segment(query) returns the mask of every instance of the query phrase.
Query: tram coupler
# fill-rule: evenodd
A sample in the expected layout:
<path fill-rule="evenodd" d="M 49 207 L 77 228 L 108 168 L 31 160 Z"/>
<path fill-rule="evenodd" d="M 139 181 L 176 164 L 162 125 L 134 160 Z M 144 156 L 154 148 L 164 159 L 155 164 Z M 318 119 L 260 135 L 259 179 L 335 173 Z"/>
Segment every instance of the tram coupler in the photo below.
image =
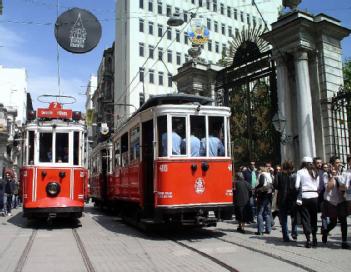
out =
<path fill-rule="evenodd" d="M 47 219 L 48 224 L 51 224 L 53 219 L 54 219 L 58 216 L 57 215 L 56 213 L 49 213 Z"/>

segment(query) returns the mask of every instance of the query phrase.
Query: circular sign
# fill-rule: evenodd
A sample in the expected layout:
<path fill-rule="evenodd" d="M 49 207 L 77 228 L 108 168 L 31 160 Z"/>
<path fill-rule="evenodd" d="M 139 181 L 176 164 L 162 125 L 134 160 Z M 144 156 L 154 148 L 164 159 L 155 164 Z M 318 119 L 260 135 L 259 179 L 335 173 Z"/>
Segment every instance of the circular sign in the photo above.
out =
<path fill-rule="evenodd" d="M 63 49 L 72 53 L 85 53 L 90 51 L 96 47 L 101 37 L 102 30 L 100 22 L 97 19 L 92 13 L 86 10 L 78 8 L 73 8 L 61 14 L 57 19 L 55 25 L 55 36 L 58 43 Z"/>
<path fill-rule="evenodd" d="M 195 192 L 198 194 L 203 194 L 205 191 L 205 184 L 204 180 L 200 177 L 196 179 L 194 186 Z"/>

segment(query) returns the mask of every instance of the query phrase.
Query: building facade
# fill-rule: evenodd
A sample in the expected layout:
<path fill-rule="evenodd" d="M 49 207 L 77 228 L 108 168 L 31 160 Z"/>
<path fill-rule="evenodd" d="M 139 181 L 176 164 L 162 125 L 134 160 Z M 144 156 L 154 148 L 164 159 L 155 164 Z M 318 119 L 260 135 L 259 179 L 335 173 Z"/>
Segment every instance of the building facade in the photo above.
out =
<path fill-rule="evenodd" d="M 111 48 L 104 50 L 103 57 L 98 69 L 97 76 L 97 87 L 91 99 L 93 108 L 93 122 L 92 139 L 94 143 L 94 147 L 100 139 L 101 134 L 100 131 L 102 126 L 107 126 L 111 130 L 114 126 L 114 73 L 115 69 L 114 62 L 114 43 Z"/>
<path fill-rule="evenodd" d="M 200 57 L 208 63 L 217 63 L 222 57 L 222 52 L 226 50 L 229 41 L 234 37 L 244 28 L 265 25 L 251 0 L 187 0 L 183 1 L 167 0 L 142 0 L 134 1 L 118 0 L 116 10 L 116 41 L 115 66 L 121 69 L 116 69 L 115 78 L 115 104 L 125 104 L 125 106 L 115 105 L 115 123 L 128 117 L 135 107 L 139 107 L 141 98 L 147 99 L 151 95 L 177 92 L 177 87 L 172 80 L 172 76 L 177 73 L 177 68 L 189 60 L 188 50 L 191 46 L 187 33 L 191 16 L 196 13 L 196 18 L 202 17 L 203 24 L 209 29 L 209 42 L 203 46 Z M 258 7 L 268 25 L 277 20 L 281 0 L 257 2 Z M 180 13 L 184 19 L 184 25 L 177 27 L 167 27 L 167 20 L 173 13 Z"/>
<path fill-rule="evenodd" d="M 26 121 L 27 103 L 27 74 L 25 68 L 6 68 L 0 65 L 0 92 L 1 90 L 0 102 L 9 110 L 17 110 L 16 122 L 18 126 L 22 126 Z"/>

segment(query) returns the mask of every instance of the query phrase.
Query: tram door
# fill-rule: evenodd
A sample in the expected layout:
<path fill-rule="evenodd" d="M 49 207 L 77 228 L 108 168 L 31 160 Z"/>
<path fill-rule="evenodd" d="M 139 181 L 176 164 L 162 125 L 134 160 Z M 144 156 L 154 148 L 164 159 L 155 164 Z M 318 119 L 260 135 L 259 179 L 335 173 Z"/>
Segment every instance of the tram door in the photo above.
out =
<path fill-rule="evenodd" d="M 101 174 L 100 172 L 101 179 L 100 179 L 102 184 L 101 185 L 101 196 L 103 201 L 106 201 L 107 199 L 107 181 L 108 163 L 108 153 L 106 149 L 102 149 L 101 152 Z"/>
<path fill-rule="evenodd" d="M 153 121 L 151 120 L 146 122 L 142 123 L 142 167 L 144 175 L 143 174 L 144 200 L 144 206 L 146 215 L 152 215 L 153 211 L 154 203 L 154 194 L 153 189 L 154 191 L 153 180 L 153 162 L 154 164 L 153 157 Z"/>

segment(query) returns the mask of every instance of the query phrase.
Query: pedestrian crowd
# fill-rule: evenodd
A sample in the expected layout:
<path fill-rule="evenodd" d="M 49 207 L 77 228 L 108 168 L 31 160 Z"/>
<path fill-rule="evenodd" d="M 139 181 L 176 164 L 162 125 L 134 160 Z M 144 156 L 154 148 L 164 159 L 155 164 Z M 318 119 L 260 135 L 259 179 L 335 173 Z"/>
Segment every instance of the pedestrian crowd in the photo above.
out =
<path fill-rule="evenodd" d="M 0 177 L 0 214 L 3 216 L 11 216 L 11 210 L 16 208 L 22 204 L 20 204 L 19 189 L 19 183 L 13 171 L 9 170 L 5 170 L 4 173 L 4 177 L 2 180 Z"/>
<path fill-rule="evenodd" d="M 303 232 L 306 240 L 305 248 L 318 247 L 317 230 L 318 213 L 321 213 L 321 234 L 323 243 L 327 244 L 330 231 L 340 224 L 342 237 L 341 245 L 342 249 L 351 249 L 347 241 L 347 218 L 351 213 L 351 154 L 347 159 L 347 167 L 343 166 L 339 157 L 335 156 L 331 157 L 329 163 L 324 163 L 320 157 L 304 157 L 299 170 L 295 170 L 293 162 L 289 160 L 284 161 L 281 165 L 276 165 L 274 169 L 270 162 L 256 168 L 256 164 L 253 160 L 248 166 L 241 166 L 239 170 L 235 175 L 234 186 L 234 207 L 235 217 L 238 223 L 237 232 L 245 233 L 245 224 L 257 223 L 257 230 L 256 235 L 270 234 L 274 226 L 274 218 L 278 216 L 282 231 L 282 238 L 284 242 L 290 242 L 297 239 L 298 233 L 298 226 L 302 225 Z M 288 216 L 291 220 L 290 234 L 289 236 Z"/>

